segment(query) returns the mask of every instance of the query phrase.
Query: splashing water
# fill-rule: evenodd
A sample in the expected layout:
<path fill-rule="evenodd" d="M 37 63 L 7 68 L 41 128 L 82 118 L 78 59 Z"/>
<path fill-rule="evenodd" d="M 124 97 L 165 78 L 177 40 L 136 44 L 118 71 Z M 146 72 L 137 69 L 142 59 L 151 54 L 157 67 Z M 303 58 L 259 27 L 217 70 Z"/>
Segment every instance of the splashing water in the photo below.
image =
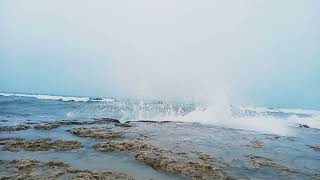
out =
<path fill-rule="evenodd" d="M 320 129 L 320 111 L 314 110 L 293 109 L 273 108 L 236 106 L 225 103 L 207 105 L 199 104 L 180 104 L 176 105 L 163 103 L 159 106 L 143 101 L 139 101 L 133 110 L 137 113 L 133 116 L 130 116 L 129 120 L 143 120 L 166 121 L 175 121 L 197 123 L 219 126 L 236 129 L 252 131 L 257 133 L 272 134 L 287 136 L 292 136 L 296 135 L 294 128 L 299 126 L 301 124 L 306 125 L 312 128 Z"/>
<path fill-rule="evenodd" d="M 219 101 L 219 103 L 203 104 L 205 103 L 196 103 L 193 101 L 176 102 L 178 101 L 167 102 L 156 100 L 148 100 L 118 99 L 114 98 L 107 101 L 103 98 L 75 97 L 90 101 L 78 101 L 73 98 L 72 101 L 65 101 L 71 97 L 61 97 L 45 95 L 13 94 L 0 93 L 0 97 L 3 99 L 0 103 L 8 108 L 12 108 L 12 113 L 7 111 L 3 112 L 1 118 L 6 119 L 7 116 L 17 116 L 17 119 L 24 118 L 28 119 L 28 114 L 16 114 L 16 108 L 24 107 L 32 112 L 41 113 L 37 116 L 41 121 L 45 118 L 53 118 L 52 114 L 58 114 L 57 118 L 65 118 L 69 119 L 97 117 L 98 116 L 104 117 L 109 116 L 120 119 L 123 122 L 130 120 L 177 121 L 206 124 L 223 127 L 251 131 L 268 134 L 287 135 L 295 135 L 294 128 L 301 124 L 314 128 L 320 129 L 320 111 L 313 110 L 253 107 L 239 106 L 230 105 L 229 103 L 220 103 L 228 101 Z M 61 108 L 51 110 L 45 106 L 41 106 L 42 103 L 54 104 Z M 34 101 L 37 101 L 37 104 L 34 108 Z M 27 102 L 33 103 L 33 106 L 30 106 Z M 24 103 L 20 104 L 19 100 L 23 100 Z M 46 108 L 39 111 L 39 108 Z"/>

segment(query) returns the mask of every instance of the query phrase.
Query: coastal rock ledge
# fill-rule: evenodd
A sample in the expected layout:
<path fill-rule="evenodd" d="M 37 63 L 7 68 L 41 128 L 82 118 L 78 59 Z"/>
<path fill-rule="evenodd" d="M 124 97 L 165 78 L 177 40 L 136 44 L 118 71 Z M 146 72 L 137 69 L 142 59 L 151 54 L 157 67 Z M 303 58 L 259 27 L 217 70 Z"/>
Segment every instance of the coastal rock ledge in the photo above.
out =
<path fill-rule="evenodd" d="M 0 145 L 3 145 L 2 150 L 7 151 L 17 152 L 18 151 L 47 151 L 51 150 L 62 151 L 67 151 L 71 150 L 80 149 L 82 146 L 80 142 L 74 141 L 54 140 L 46 138 L 45 139 L 27 140 L 19 138 L 1 138 L 0 141 Z"/>
<path fill-rule="evenodd" d="M 45 179 L 50 180 L 62 179 L 85 180 L 133 180 L 133 178 L 123 173 L 107 171 L 97 172 L 98 171 L 81 170 L 75 169 L 69 165 L 64 163 L 61 161 L 55 161 L 43 162 L 35 160 L 29 159 L 18 159 L 14 160 L 0 160 L 0 167 L 1 171 L 5 172 L 4 174 L 0 173 L 0 179 L 11 180 L 24 179 L 41 180 Z"/>

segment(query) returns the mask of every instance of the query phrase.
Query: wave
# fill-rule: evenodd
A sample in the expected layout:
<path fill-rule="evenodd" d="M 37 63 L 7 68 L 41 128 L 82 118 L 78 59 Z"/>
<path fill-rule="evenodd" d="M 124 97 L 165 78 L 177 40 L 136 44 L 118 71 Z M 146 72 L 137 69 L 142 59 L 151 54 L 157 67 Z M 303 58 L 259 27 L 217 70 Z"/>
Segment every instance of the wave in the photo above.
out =
<path fill-rule="evenodd" d="M 309 126 L 311 128 L 320 129 L 320 111 L 313 110 L 291 109 L 254 107 L 236 106 L 212 106 L 206 107 L 200 106 L 186 113 L 182 114 L 174 110 L 163 113 L 150 114 L 149 112 L 145 111 L 146 108 L 141 107 L 136 109 L 141 109 L 133 119 L 134 120 L 144 120 L 167 121 L 171 121 L 186 122 L 206 124 L 223 127 L 242 130 L 247 130 L 265 134 L 273 134 L 286 136 L 288 135 L 296 135 L 296 129 L 301 124 Z M 249 110 L 252 113 L 248 113 Z"/>
<path fill-rule="evenodd" d="M 279 116 L 275 115 L 265 114 L 262 111 L 254 115 L 245 115 L 241 116 L 226 112 L 224 113 L 218 113 L 213 109 L 209 108 L 205 110 L 197 110 L 193 111 L 186 115 L 178 118 L 177 120 L 188 121 L 194 121 L 207 124 L 211 124 L 225 127 L 238 129 L 249 130 L 258 132 L 262 133 L 282 135 L 294 135 L 295 133 L 294 128 L 302 124 L 311 127 L 309 128 L 320 129 L 320 115 L 312 115 L 311 117 L 309 113 L 305 116 L 301 117 L 297 115 L 292 115 L 284 117 Z M 279 111 L 282 113 L 293 112 L 289 109 L 285 109 L 284 111 Z M 298 110 L 299 114 L 302 112 Z M 309 112 L 308 110 L 303 112 Z"/>
<path fill-rule="evenodd" d="M 319 129 L 320 129 L 320 115 L 318 115 L 307 117 L 299 117 L 294 115 L 289 118 L 288 119 L 288 123 L 298 125 L 306 125 L 310 127 L 310 128 Z"/>
<path fill-rule="evenodd" d="M 121 113 L 122 121 L 129 120 L 143 120 L 166 121 L 192 122 L 220 126 L 229 128 L 253 131 L 261 133 L 283 135 L 291 135 L 295 133 L 294 129 L 301 124 L 309 126 L 311 128 L 320 129 L 320 110 L 296 109 L 274 108 L 246 106 L 237 106 L 225 104 L 223 105 L 209 106 L 190 104 L 168 103 L 156 101 L 133 101 L 117 100 L 110 98 L 99 98 L 87 97 L 65 96 L 45 95 L 29 94 L 6 93 L 0 93 L 0 96 L 8 96 L 29 97 L 44 100 L 49 100 L 85 102 L 115 102 L 106 104 L 104 111 L 107 111 Z M 74 114 L 70 113 L 66 115 L 71 118 Z"/>
<path fill-rule="evenodd" d="M 37 94 L 29 94 L 11 93 L 0 93 L 0 96 L 10 96 L 23 97 L 27 97 L 34 98 L 42 100 L 54 100 L 68 102 L 74 101 L 77 102 L 107 102 L 114 101 L 114 99 L 108 98 L 98 98 L 86 97 L 68 96 L 47 95 Z"/>
<path fill-rule="evenodd" d="M 245 110 L 249 110 L 260 113 L 267 113 L 265 112 L 274 113 L 281 113 L 294 114 L 299 115 L 299 114 L 312 116 L 319 115 L 320 115 L 320 111 L 318 110 L 300 109 L 295 109 L 277 108 L 260 107 L 244 106 L 238 106 L 239 109 Z"/>

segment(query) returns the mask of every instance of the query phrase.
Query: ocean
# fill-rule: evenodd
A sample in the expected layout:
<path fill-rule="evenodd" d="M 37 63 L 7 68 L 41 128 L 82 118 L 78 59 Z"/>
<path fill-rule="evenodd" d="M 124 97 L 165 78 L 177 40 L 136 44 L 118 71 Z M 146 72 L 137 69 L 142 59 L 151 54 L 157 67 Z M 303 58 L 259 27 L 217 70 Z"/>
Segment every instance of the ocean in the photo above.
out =
<path fill-rule="evenodd" d="M 30 125 L 60 120 L 68 120 L 89 121 L 94 119 L 105 118 L 118 119 L 120 123 L 133 122 L 134 126 L 125 130 L 126 136 L 130 137 L 138 134 L 148 136 L 145 141 L 153 145 L 175 152 L 184 153 L 185 158 L 190 158 L 194 156 L 194 152 L 200 152 L 213 156 L 216 160 L 215 165 L 220 168 L 230 177 L 247 179 L 252 178 L 270 179 L 275 178 L 313 179 L 319 177 L 320 167 L 320 150 L 314 147 L 320 144 L 320 111 L 316 110 L 276 108 L 229 105 L 224 107 L 210 106 L 189 101 L 168 101 L 141 99 L 130 99 L 107 97 L 85 97 L 8 93 L 0 93 L 0 126 Z M 97 141 L 86 138 L 77 137 L 69 133 L 70 129 L 77 127 L 73 126 L 62 126 L 49 131 L 43 130 L 29 129 L 18 131 L 0 131 L 0 138 L 14 137 L 29 139 L 29 140 L 43 138 L 75 140 L 80 142 L 84 145 L 80 150 L 68 152 L 51 151 L 37 152 L 20 151 L 18 152 L 0 151 L 1 159 L 31 158 L 43 161 L 62 160 L 80 169 L 98 170 L 113 170 L 127 173 L 137 179 L 189 179 L 188 175 L 171 172 L 164 169 L 159 170 L 134 158 L 130 153 L 126 154 L 113 152 L 109 153 L 97 152 L 90 147 Z M 84 127 L 91 127 L 91 124 Z"/>

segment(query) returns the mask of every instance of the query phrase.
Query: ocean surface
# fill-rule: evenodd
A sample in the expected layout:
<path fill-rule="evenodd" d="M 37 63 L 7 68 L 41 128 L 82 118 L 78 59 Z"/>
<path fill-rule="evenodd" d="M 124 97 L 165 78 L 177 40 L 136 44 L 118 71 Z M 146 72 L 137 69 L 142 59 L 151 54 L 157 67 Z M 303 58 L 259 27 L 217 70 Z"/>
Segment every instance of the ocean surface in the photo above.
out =
<path fill-rule="evenodd" d="M 318 174 L 320 170 L 320 152 L 309 147 L 320 143 L 320 111 L 316 110 L 291 109 L 259 107 L 251 107 L 230 105 L 222 107 L 214 106 L 207 106 L 199 103 L 133 99 L 127 99 L 96 97 L 81 97 L 8 93 L 0 93 L 0 125 L 15 125 L 29 123 L 29 124 L 63 119 L 68 120 L 88 120 L 94 118 L 108 117 L 118 119 L 122 122 L 143 120 L 154 121 L 163 121 L 184 122 L 171 125 L 156 126 L 146 125 L 140 131 L 152 131 L 153 135 L 150 141 L 169 148 L 176 142 L 191 142 L 180 148 L 205 152 L 213 155 L 223 162 L 228 163 L 227 173 L 236 177 L 247 178 L 255 177 L 265 179 L 295 177 L 299 179 L 310 179 L 311 176 L 301 173 L 290 175 L 266 168 L 257 170 L 252 167 L 246 157 L 250 155 L 257 155 L 272 159 L 281 164 L 308 174 Z M 128 157 L 117 154 L 104 154 L 93 151 L 89 148 L 80 153 L 34 152 L 13 153 L 9 152 L 0 152 L 0 157 L 6 159 L 22 157 L 30 157 L 42 160 L 46 160 L 63 158 L 67 162 L 84 169 L 113 169 L 128 172 L 139 179 L 177 179 L 175 175 L 156 171 L 151 168 Z M 40 131 L 28 130 L 27 133 L 23 131 L 11 132 L 0 132 L 0 137 L 25 137 L 29 138 L 42 137 L 76 139 L 90 146 L 92 142 L 75 137 L 65 132 L 63 127 L 49 133 Z M 252 140 L 262 140 L 264 148 L 260 149 L 253 148 L 247 145 Z"/>

